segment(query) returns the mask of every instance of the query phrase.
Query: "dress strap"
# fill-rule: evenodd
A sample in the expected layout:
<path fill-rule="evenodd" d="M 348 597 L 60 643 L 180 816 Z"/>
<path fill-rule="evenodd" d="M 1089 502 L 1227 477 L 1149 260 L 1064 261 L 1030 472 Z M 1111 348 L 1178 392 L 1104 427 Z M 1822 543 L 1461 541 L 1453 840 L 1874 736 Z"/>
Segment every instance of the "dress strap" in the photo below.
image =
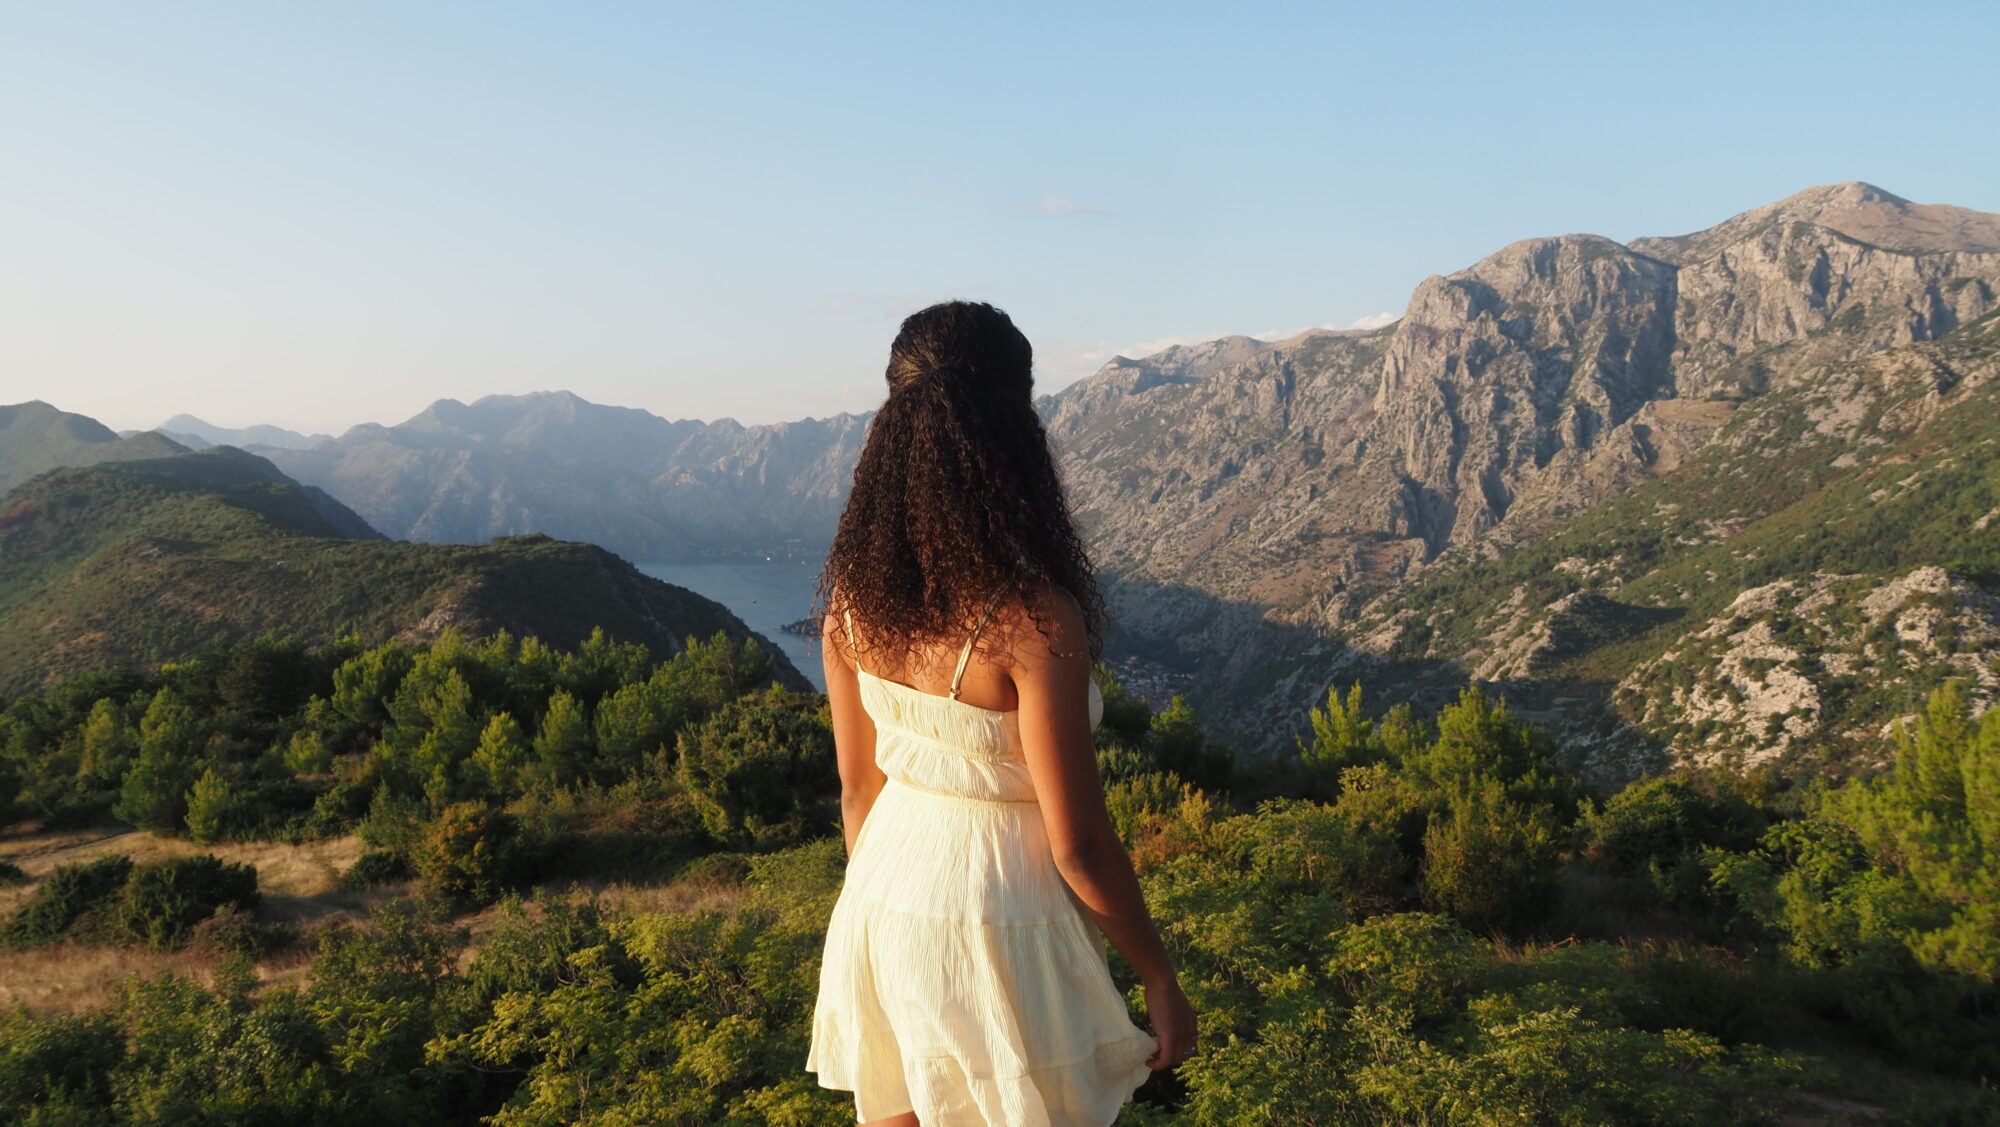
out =
<path fill-rule="evenodd" d="M 1004 580 L 995 589 L 962 649 L 950 686 L 949 698 L 957 701 L 961 681 L 973 649 L 974 643 L 1008 588 Z"/>

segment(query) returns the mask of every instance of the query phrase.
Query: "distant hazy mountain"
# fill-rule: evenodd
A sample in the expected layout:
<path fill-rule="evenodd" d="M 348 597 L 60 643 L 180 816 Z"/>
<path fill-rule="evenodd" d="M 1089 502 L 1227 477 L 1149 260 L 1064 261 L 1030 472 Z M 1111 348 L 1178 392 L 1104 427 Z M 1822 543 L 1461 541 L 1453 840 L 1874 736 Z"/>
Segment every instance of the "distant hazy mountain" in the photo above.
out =
<path fill-rule="evenodd" d="M 154 429 L 170 436 L 193 450 L 215 445 L 228 445 L 240 447 L 267 447 L 283 449 L 303 449 L 332 439 L 330 435 L 318 434 L 309 435 L 272 425 L 256 425 L 245 428 L 227 428 L 208 423 L 195 416 L 183 413 L 174 416 Z"/>
<path fill-rule="evenodd" d="M 5 490 L 47 469 L 106 461 L 156 457 L 185 450 L 186 446 L 156 432 L 138 432 L 124 438 L 90 417 L 64 412 L 40 400 L 0 407 L 0 490 Z"/>
<path fill-rule="evenodd" d="M 370 641 L 430 638 L 449 627 L 474 635 L 501 629 L 571 648 L 599 626 L 616 639 L 645 643 L 660 657 L 678 651 L 688 636 L 749 635 L 740 619 L 715 602 L 646 576 L 600 547 L 531 536 L 460 547 L 388 541 L 324 492 L 295 483 L 262 458 L 227 446 L 159 458 L 63 468 L 38 476 L 0 498 L 0 695 L 109 663 L 151 666 L 187 655 L 218 639 L 282 631 L 322 640 L 350 633 Z M 810 686 L 769 642 L 780 678 L 795 689 Z"/>
<path fill-rule="evenodd" d="M 380 529 L 418 540 L 464 543 L 532 531 L 601 544 L 633 560 L 668 560 L 794 552 L 809 554 L 829 542 L 865 426 L 865 416 L 845 415 L 766 426 L 667 420 L 644 411 L 592 404 L 566 391 L 516 396 L 489 396 L 469 405 L 445 399 L 397 426 L 362 425 L 310 450 L 264 451 L 290 474 L 339 496 Z"/>

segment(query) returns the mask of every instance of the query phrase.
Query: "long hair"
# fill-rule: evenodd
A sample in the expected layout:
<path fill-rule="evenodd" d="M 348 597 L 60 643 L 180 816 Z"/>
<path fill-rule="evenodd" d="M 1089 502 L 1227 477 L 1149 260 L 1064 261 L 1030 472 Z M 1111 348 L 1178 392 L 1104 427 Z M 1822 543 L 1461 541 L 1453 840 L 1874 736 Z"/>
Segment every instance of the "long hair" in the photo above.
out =
<path fill-rule="evenodd" d="M 869 627 L 859 643 L 864 652 L 888 655 L 893 669 L 928 642 L 956 638 L 971 628 L 992 592 L 1009 583 L 1047 636 L 1037 592 L 1050 583 L 1066 589 L 1082 608 L 1090 655 L 1100 654 L 1105 618 L 1101 594 L 1067 502 L 1040 418 L 1032 402 L 1032 346 L 1004 312 L 986 303 L 952 301 L 926 307 L 905 318 L 892 345 L 886 373 L 889 395 L 870 424 L 815 599 L 815 618 L 848 609 Z"/>

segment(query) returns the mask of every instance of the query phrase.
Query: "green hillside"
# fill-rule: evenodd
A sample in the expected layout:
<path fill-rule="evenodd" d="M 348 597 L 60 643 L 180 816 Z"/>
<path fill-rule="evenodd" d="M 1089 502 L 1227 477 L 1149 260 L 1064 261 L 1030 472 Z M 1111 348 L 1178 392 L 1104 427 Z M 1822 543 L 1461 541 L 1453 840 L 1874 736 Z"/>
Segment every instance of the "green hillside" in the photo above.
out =
<path fill-rule="evenodd" d="M 365 641 L 432 638 L 448 627 L 473 635 L 502 630 L 572 647 L 599 627 L 618 640 L 644 644 L 661 656 L 677 651 L 688 636 L 748 636 L 748 628 L 719 604 L 648 577 L 599 547 L 532 535 L 479 545 L 424 545 L 384 540 L 349 510 L 320 491 L 296 484 L 262 459 L 227 446 L 162 458 L 61 469 L 36 477 L 0 499 L 0 694 L 19 692 L 68 673 L 108 663 L 150 666 L 190 654 L 215 641 L 276 632 L 318 639 L 349 633 Z M 778 655 L 780 679 L 805 686 L 797 671 Z"/>
<path fill-rule="evenodd" d="M 8 489 L 48 469 L 116 460 L 152 458 L 184 451 L 187 447 L 157 432 L 147 431 L 124 439 L 92 418 L 62 411 L 40 400 L 0 407 L 0 489 Z"/>

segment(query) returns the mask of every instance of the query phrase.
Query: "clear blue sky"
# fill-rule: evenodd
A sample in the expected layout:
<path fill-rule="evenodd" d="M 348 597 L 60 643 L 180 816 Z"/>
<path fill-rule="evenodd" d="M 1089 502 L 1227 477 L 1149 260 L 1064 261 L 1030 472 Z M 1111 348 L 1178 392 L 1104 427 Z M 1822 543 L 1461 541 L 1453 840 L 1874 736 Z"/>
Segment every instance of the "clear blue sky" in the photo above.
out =
<path fill-rule="evenodd" d="M 121 427 L 151 425 L 183 409 L 230 426 L 262 421 L 322 430 L 407 417 L 434 399 L 555 388 L 667 415 L 762 422 L 872 407 L 897 318 L 939 296 L 974 296 L 1007 307 L 1037 345 L 1044 390 L 1070 382 L 1110 354 L 1173 338 L 1281 331 L 1400 311 L 1412 286 L 1523 237 L 1587 230 L 1620 239 L 1693 230 L 1813 184 L 1861 178 L 1913 199 L 2000 211 L 2000 150 L 1991 133 L 2000 3 L 1830 3 L 1217 5 L 1127 4 L 94 3 L 6 0 L 0 17 L 0 403 L 39 397 Z"/>

